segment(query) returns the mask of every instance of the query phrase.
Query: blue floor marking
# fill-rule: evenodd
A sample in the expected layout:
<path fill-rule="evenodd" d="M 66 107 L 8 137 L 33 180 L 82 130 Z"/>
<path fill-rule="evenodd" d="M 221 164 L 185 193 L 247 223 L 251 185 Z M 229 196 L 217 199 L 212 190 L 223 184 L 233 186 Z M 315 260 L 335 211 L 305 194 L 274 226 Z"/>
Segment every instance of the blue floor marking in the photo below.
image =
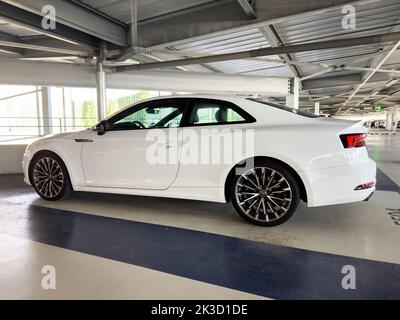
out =
<path fill-rule="evenodd" d="M 388 176 L 381 170 L 378 167 L 377 169 L 377 181 L 376 188 L 377 190 L 386 191 L 393 191 L 395 192 L 400 190 L 400 187 Z"/>
<path fill-rule="evenodd" d="M 119 219 L 29 205 L 26 212 L 18 212 L 18 224 L 7 225 L 7 216 L 0 214 L 0 232 L 50 245 L 127 263 L 246 292 L 277 299 L 400 299 L 400 265 L 274 245 L 185 229 Z M 344 265 L 353 265 L 356 270 L 356 290 L 342 290 L 341 283 L 343 275 L 341 271 Z"/>

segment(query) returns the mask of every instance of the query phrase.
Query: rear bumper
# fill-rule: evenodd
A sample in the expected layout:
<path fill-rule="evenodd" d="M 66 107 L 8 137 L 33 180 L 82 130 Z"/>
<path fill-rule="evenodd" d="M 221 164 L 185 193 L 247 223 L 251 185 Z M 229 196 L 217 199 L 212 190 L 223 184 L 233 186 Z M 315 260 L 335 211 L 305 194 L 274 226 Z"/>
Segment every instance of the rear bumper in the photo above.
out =
<path fill-rule="evenodd" d="M 375 186 L 367 189 L 359 190 L 354 190 L 358 185 L 370 182 L 376 183 L 376 163 L 370 159 L 368 161 L 343 167 L 315 170 L 303 172 L 304 177 L 307 182 L 306 185 L 308 201 L 308 206 L 311 207 L 346 203 L 362 201 L 368 198 L 375 190 Z"/>

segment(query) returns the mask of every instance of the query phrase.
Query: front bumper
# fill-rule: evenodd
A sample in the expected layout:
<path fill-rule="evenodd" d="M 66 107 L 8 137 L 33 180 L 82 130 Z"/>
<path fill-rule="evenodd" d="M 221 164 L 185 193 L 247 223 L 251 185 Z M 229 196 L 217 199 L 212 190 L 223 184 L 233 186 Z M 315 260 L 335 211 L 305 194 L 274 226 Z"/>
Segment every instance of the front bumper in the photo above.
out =
<path fill-rule="evenodd" d="M 30 160 L 28 155 L 25 151 L 22 162 L 22 166 L 24 177 L 24 182 L 29 185 L 31 185 L 30 181 L 29 180 L 29 171 L 28 173 L 29 167 L 29 162 Z"/>
<path fill-rule="evenodd" d="M 371 181 L 376 183 L 376 163 L 370 159 L 364 162 L 342 167 L 341 167 L 308 171 L 303 173 L 305 176 L 308 183 L 307 193 L 308 199 L 308 206 L 312 207 L 319 206 L 339 204 L 362 201 L 369 197 L 375 190 L 375 186 L 367 189 L 359 190 L 354 190 L 357 186 Z"/>

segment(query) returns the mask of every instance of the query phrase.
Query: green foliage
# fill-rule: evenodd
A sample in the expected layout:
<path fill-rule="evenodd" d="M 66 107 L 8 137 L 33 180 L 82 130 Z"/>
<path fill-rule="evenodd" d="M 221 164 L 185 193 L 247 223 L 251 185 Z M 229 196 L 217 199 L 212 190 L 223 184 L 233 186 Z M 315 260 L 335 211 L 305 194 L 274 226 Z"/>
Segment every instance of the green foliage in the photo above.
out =
<path fill-rule="evenodd" d="M 84 101 L 82 107 L 82 122 L 84 126 L 88 128 L 96 124 L 97 122 L 96 106 L 90 101 Z"/>
<path fill-rule="evenodd" d="M 106 108 L 106 116 L 110 115 L 123 108 L 127 106 L 146 99 L 150 97 L 149 91 L 141 91 L 135 94 L 122 97 L 115 100 L 108 100 Z M 96 106 L 90 101 L 84 101 L 82 107 L 82 122 L 85 127 L 91 127 L 97 123 L 97 115 Z"/>

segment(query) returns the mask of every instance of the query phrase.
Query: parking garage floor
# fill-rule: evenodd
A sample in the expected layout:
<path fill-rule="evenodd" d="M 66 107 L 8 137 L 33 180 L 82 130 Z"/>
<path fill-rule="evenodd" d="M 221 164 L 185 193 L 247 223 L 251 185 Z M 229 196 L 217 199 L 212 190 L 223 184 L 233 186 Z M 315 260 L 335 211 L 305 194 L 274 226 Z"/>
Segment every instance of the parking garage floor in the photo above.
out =
<path fill-rule="evenodd" d="M 278 227 L 266 228 L 250 225 L 238 217 L 230 205 L 185 200 L 102 194 L 76 193 L 70 199 L 59 202 L 47 202 L 39 198 L 30 187 L 24 185 L 21 175 L 0 175 L 0 299 L 248 299 L 316 299 L 331 298 L 354 299 L 400 299 L 400 221 L 396 221 L 400 214 L 400 135 L 374 135 L 369 138 L 369 150 L 379 167 L 377 191 L 368 202 L 313 208 L 302 206 L 290 221 Z M 56 271 L 56 290 L 44 290 L 41 285 L 43 276 L 42 267 L 46 265 L 54 266 Z M 343 277 L 342 268 L 347 265 L 354 266 L 356 273 L 356 289 L 344 290 L 341 285 Z"/>

